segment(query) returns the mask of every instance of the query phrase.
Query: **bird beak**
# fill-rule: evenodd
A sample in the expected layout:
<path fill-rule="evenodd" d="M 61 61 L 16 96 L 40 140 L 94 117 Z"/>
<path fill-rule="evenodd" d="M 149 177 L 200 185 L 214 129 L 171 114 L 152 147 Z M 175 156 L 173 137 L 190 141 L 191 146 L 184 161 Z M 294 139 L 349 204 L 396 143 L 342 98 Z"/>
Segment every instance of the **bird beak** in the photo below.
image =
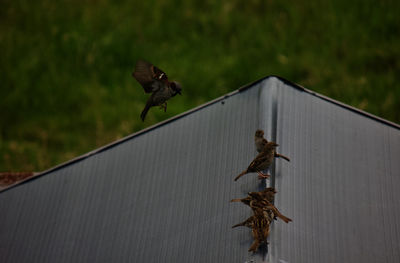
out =
<path fill-rule="evenodd" d="M 178 91 L 177 92 L 180 96 L 181 94 L 182 96 L 181 91 Z"/>
<path fill-rule="evenodd" d="M 279 146 L 279 144 L 275 143 L 275 146 Z"/>

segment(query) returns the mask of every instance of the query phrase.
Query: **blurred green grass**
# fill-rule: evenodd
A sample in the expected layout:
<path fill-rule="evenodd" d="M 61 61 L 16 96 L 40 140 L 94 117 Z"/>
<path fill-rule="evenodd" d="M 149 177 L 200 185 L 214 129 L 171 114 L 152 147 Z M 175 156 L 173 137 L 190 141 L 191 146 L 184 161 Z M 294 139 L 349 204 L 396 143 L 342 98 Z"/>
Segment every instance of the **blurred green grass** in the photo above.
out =
<path fill-rule="evenodd" d="M 400 76 L 399 72 L 400 40 L 400 1 L 281 1 L 271 0 L 193 1 L 108 1 L 70 0 L 51 1 L 1 0 L 0 5 L 0 171 L 43 170 L 203 103 L 267 75 L 278 75 L 307 88 L 395 122 L 400 123 Z M 179 80 L 184 87 L 183 94 L 172 99 L 168 106 L 168 112 L 164 113 L 156 108 L 151 109 L 144 124 L 138 117 L 148 97 L 130 75 L 138 58 L 144 58 L 154 63 L 166 72 L 171 79 Z"/>

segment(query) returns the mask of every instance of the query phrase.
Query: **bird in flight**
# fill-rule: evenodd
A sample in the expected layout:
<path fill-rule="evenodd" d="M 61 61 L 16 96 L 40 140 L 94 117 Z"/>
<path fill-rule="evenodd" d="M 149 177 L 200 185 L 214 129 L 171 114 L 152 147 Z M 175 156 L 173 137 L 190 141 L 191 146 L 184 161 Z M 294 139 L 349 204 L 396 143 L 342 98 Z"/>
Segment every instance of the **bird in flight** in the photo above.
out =
<path fill-rule="evenodd" d="M 152 93 L 147 101 L 144 109 L 140 115 L 143 122 L 149 109 L 154 106 L 159 106 L 166 111 L 167 107 L 167 100 L 173 97 L 177 94 L 181 94 L 182 87 L 178 82 L 174 81 L 169 81 L 167 75 L 162 70 L 150 63 L 141 59 L 137 61 L 134 71 L 132 75 L 141 85 L 146 93 Z"/>

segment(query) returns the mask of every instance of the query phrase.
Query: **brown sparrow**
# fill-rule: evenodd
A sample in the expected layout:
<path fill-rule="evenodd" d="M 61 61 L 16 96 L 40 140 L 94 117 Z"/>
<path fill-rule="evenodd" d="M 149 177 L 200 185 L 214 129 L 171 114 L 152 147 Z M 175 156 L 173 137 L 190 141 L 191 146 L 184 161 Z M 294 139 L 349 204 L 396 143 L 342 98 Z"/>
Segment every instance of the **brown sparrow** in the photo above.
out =
<path fill-rule="evenodd" d="M 254 241 L 249 250 L 250 251 L 256 252 L 258 248 L 261 243 L 267 243 L 268 245 L 267 238 L 270 231 L 270 227 L 271 223 L 277 216 L 287 223 L 293 220 L 284 216 L 283 216 L 273 204 L 274 196 L 276 192 L 275 188 L 270 187 L 258 192 L 249 192 L 247 197 L 240 199 L 232 199 L 231 202 L 241 202 L 251 207 L 253 215 L 244 221 L 231 227 L 234 228 L 240 226 L 246 226 L 252 229 L 252 233 Z"/>
<path fill-rule="evenodd" d="M 291 219 L 287 217 L 280 213 L 278 209 L 273 205 L 274 195 L 276 192 L 275 188 L 269 187 L 260 192 L 249 192 L 247 197 L 240 199 L 241 198 L 233 199 L 232 198 L 231 202 L 241 202 L 249 206 L 250 206 L 253 211 L 261 209 L 262 210 L 266 212 L 271 218 L 275 219 L 276 215 L 278 217 L 286 223 L 292 221 Z"/>
<path fill-rule="evenodd" d="M 261 192 L 252 192 L 248 194 L 256 201 L 254 201 L 250 202 L 250 205 L 254 211 L 254 207 L 260 208 L 261 209 L 265 211 L 270 211 L 274 214 L 273 219 L 276 216 L 282 220 L 286 223 L 288 223 L 292 221 L 291 219 L 287 217 L 280 213 L 278 209 L 270 202 L 266 199 L 264 199 L 260 193 Z"/>
<path fill-rule="evenodd" d="M 263 151 L 258 154 L 255 158 L 250 164 L 246 170 L 245 170 L 234 179 L 236 181 L 242 176 L 248 173 L 250 173 L 257 172 L 259 175 L 259 179 L 265 178 L 269 178 L 270 175 L 267 174 L 263 174 L 262 171 L 266 169 L 271 165 L 274 158 L 275 149 L 279 145 L 274 142 L 268 142 Z"/>
<path fill-rule="evenodd" d="M 250 247 L 248 251 L 251 252 L 256 252 L 258 248 L 261 243 L 266 243 L 268 244 L 267 240 L 270 230 L 270 226 L 271 220 L 270 222 L 269 218 L 265 217 L 263 211 L 257 210 L 255 211 L 254 212 L 254 221 L 252 229 L 252 233 L 254 241 L 252 245 Z"/>
<path fill-rule="evenodd" d="M 249 196 L 258 200 L 267 200 L 268 202 L 273 203 L 274 201 L 274 196 L 277 192 L 275 188 L 271 187 L 269 187 L 259 192 L 249 192 L 248 195 Z"/>
<path fill-rule="evenodd" d="M 260 209 L 257 209 L 253 210 L 254 214 L 246 220 L 243 222 L 233 226 L 232 228 L 234 228 L 240 226 L 246 226 L 252 229 L 252 233 L 254 241 L 252 245 L 250 247 L 248 251 L 251 252 L 256 252 L 260 244 L 264 242 L 267 243 L 266 241 L 270 231 L 270 227 L 271 219 L 265 216 L 264 212 Z"/>
<path fill-rule="evenodd" d="M 255 135 L 255 144 L 257 152 L 262 152 L 264 148 L 265 148 L 268 143 L 268 141 L 263 137 L 264 135 L 264 131 L 260 129 L 257 129 Z M 290 161 L 291 160 L 287 157 L 276 152 L 274 153 L 274 157 L 279 157 L 284 159 L 288 161 Z"/>
<path fill-rule="evenodd" d="M 264 149 L 268 142 L 263 136 L 264 136 L 264 131 L 260 129 L 257 129 L 255 133 L 255 144 L 257 152 L 259 152 L 259 153 Z"/>
<path fill-rule="evenodd" d="M 167 100 L 173 97 L 177 94 L 181 94 L 181 87 L 179 83 L 175 81 L 169 81 L 167 75 L 161 70 L 152 64 L 144 60 L 138 60 L 136 64 L 135 69 L 132 75 L 142 86 L 146 93 L 152 93 L 146 104 L 144 109 L 141 114 L 142 121 L 144 121 L 146 115 L 151 106 L 159 106 L 164 109 L 164 113 L 167 108 Z"/>
<path fill-rule="evenodd" d="M 277 192 L 274 187 L 269 187 L 259 192 L 249 192 L 247 197 L 243 198 L 240 198 L 232 199 L 231 202 L 241 202 L 249 206 L 250 206 L 250 202 L 254 200 L 264 200 L 264 199 L 272 203 L 274 202 L 274 196 Z"/>

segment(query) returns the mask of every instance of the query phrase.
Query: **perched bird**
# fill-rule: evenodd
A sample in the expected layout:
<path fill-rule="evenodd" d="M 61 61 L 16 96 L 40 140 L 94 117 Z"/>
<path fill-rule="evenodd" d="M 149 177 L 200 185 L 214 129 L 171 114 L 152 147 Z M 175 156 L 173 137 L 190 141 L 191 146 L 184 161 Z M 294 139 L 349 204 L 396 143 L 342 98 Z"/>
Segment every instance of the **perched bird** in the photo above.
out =
<path fill-rule="evenodd" d="M 240 226 L 245 226 L 251 228 L 254 241 L 249 250 L 250 251 L 256 252 L 258 248 L 261 243 L 267 243 L 267 238 L 269 234 L 271 222 L 278 217 L 287 223 L 293 220 L 284 216 L 283 216 L 273 204 L 274 196 L 277 192 L 274 187 L 270 187 L 258 192 L 249 192 L 247 197 L 243 198 L 232 199 L 231 202 L 241 202 L 251 207 L 253 215 L 244 221 L 231 227 L 234 228 Z"/>
<path fill-rule="evenodd" d="M 276 216 L 282 220 L 286 223 L 288 223 L 292 221 L 291 219 L 287 217 L 280 213 L 280 211 L 270 202 L 267 199 L 262 198 L 260 194 L 258 193 L 260 192 L 252 192 L 248 194 L 255 199 L 256 201 L 252 201 L 250 204 L 251 207 L 258 207 L 265 211 L 270 211 L 274 214 L 273 219 Z M 261 197 L 262 199 L 258 199 Z"/>
<path fill-rule="evenodd" d="M 271 221 L 269 217 L 265 217 L 263 212 L 258 210 L 258 211 L 254 213 L 254 217 L 253 221 L 254 221 L 252 229 L 252 233 L 254 241 L 253 243 L 248 250 L 250 252 L 256 252 L 262 242 L 268 244 L 267 239 L 270 232 L 270 225 Z"/>
<path fill-rule="evenodd" d="M 249 196 L 258 200 L 266 200 L 271 203 L 275 202 L 274 201 L 274 197 L 277 192 L 275 188 L 271 187 L 269 187 L 259 192 L 249 192 L 248 195 Z"/>
<path fill-rule="evenodd" d="M 287 217 L 280 213 L 280 212 L 273 204 L 274 195 L 276 192 L 274 188 L 268 188 L 260 192 L 249 192 L 247 197 L 240 199 L 232 199 L 231 202 L 241 202 L 249 206 L 250 206 L 253 211 L 260 210 L 265 211 L 267 217 L 267 215 L 274 219 L 277 217 L 284 221 L 286 223 L 292 221 L 291 219 Z"/>
<path fill-rule="evenodd" d="M 260 129 L 257 129 L 255 133 L 255 144 L 257 152 L 259 152 L 259 153 L 264 149 L 268 142 L 263 136 L 264 136 L 264 131 Z"/>
<path fill-rule="evenodd" d="M 146 115 L 151 106 L 159 106 L 164 109 L 164 113 L 167 108 L 167 100 L 173 97 L 177 94 L 181 94 L 181 87 L 179 83 L 175 81 L 169 81 L 167 75 L 161 70 L 152 64 L 144 60 L 138 60 L 136 64 L 135 69 L 132 75 L 141 85 L 146 93 L 152 93 L 147 102 L 144 109 L 141 114 L 142 121 L 144 121 Z"/>
<path fill-rule="evenodd" d="M 271 165 L 274 158 L 275 150 L 278 145 L 274 142 L 268 142 L 264 149 L 264 151 L 260 152 L 250 164 L 246 170 L 245 170 L 234 179 L 236 181 L 242 176 L 248 173 L 250 173 L 257 172 L 259 175 L 259 179 L 268 178 L 269 178 L 269 174 L 263 174 L 262 171 L 266 169 Z"/>
<path fill-rule="evenodd" d="M 263 198 L 267 200 L 272 203 L 274 203 L 274 197 L 277 192 L 275 188 L 271 187 L 269 187 L 265 189 L 262 192 Z"/>
<path fill-rule="evenodd" d="M 255 144 L 257 152 L 262 152 L 264 148 L 265 148 L 268 143 L 268 141 L 263 137 L 264 135 L 264 131 L 259 129 L 255 131 Z M 284 159 L 288 161 L 290 161 L 291 160 L 287 157 L 276 152 L 275 151 L 274 156 L 278 158 L 279 157 Z"/>
<path fill-rule="evenodd" d="M 251 207 L 253 204 L 254 206 L 254 201 L 260 201 L 265 200 L 273 204 L 274 200 L 274 196 L 277 192 L 274 187 L 269 187 L 259 192 L 249 192 L 247 197 L 244 198 L 240 198 L 232 199 L 231 202 L 241 202 Z"/>
<path fill-rule="evenodd" d="M 253 215 L 243 222 L 233 226 L 232 228 L 234 228 L 240 226 L 246 226 L 252 229 L 252 233 L 254 241 L 252 245 L 250 247 L 248 251 L 251 252 L 256 252 L 261 243 L 265 242 L 266 244 L 267 242 L 267 238 L 269 234 L 270 230 L 270 224 L 272 220 L 271 218 L 267 217 L 261 209 L 255 209 Z"/>

